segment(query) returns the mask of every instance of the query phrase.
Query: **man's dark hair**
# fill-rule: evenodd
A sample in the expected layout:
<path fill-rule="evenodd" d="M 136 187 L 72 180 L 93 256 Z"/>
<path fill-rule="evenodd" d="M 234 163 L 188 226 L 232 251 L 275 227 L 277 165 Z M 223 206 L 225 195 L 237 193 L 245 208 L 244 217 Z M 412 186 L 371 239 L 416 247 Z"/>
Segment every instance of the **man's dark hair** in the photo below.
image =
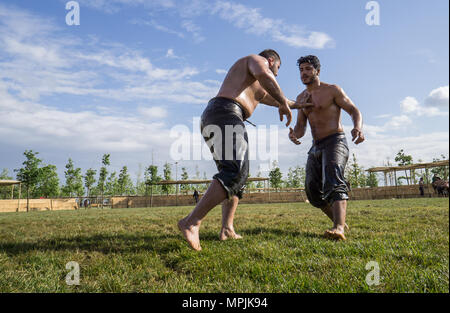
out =
<path fill-rule="evenodd" d="M 281 63 L 281 59 L 278 53 L 274 50 L 270 49 L 265 49 L 267 50 L 262 51 L 259 55 L 266 58 L 266 59 L 270 57 L 274 58 L 275 60 L 279 60 Z"/>
<path fill-rule="evenodd" d="M 307 55 L 309 56 L 304 56 L 299 58 L 297 61 L 297 65 L 300 67 L 301 64 L 304 63 L 308 63 L 312 65 L 316 70 L 320 70 L 321 64 L 320 66 L 320 62 L 317 56 L 311 55 Z"/>

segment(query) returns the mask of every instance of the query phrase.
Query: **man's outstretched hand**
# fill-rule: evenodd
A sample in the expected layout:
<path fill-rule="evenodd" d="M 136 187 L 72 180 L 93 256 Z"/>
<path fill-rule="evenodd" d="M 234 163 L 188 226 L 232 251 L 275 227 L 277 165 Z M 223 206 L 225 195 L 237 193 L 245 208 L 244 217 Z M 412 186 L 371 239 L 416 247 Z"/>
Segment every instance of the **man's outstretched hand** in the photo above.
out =
<path fill-rule="evenodd" d="M 352 141 L 356 144 L 358 144 L 364 141 L 365 139 L 364 135 L 360 129 L 354 128 L 351 132 L 352 137 Z"/>
<path fill-rule="evenodd" d="M 291 109 L 298 109 L 309 108 L 314 106 L 314 104 L 312 100 L 311 94 L 306 91 L 305 90 L 300 98 L 297 98 L 297 100 L 291 107 Z"/>
<path fill-rule="evenodd" d="M 302 143 L 300 142 L 295 134 L 295 133 L 292 127 L 290 127 L 289 130 L 289 138 L 294 144 L 299 145 Z"/>
<path fill-rule="evenodd" d="M 284 121 L 283 120 L 285 114 L 287 119 L 286 128 L 291 123 L 292 117 L 292 113 L 288 105 L 286 104 L 279 106 L 279 111 L 280 121 Z"/>

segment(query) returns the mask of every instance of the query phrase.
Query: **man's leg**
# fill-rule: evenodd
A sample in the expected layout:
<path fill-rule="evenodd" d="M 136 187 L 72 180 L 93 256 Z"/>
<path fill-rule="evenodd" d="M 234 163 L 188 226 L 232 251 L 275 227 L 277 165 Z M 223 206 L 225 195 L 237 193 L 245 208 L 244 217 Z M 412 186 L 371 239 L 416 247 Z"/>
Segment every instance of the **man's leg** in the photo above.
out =
<path fill-rule="evenodd" d="M 199 237 L 199 231 L 200 225 L 202 220 L 210 210 L 223 201 L 227 197 L 227 193 L 221 184 L 215 179 L 213 179 L 211 184 L 206 192 L 194 209 L 190 214 L 178 222 L 178 226 L 183 235 L 190 245 L 194 250 L 201 250 L 200 242 Z"/>
<path fill-rule="evenodd" d="M 323 212 L 327 215 L 330 220 L 334 222 L 334 217 L 332 207 L 332 205 L 328 204 L 326 206 L 321 208 L 322 212 Z"/>
<path fill-rule="evenodd" d="M 326 231 L 325 234 L 328 237 L 335 239 L 339 239 L 346 240 L 344 233 L 345 227 L 349 227 L 345 224 L 346 214 L 347 200 L 337 200 L 332 203 L 331 210 L 333 214 L 333 222 L 334 224 L 332 229 Z"/>
<path fill-rule="evenodd" d="M 333 223 L 335 223 L 334 215 L 333 210 L 333 206 L 332 204 L 329 204 L 325 207 L 321 208 L 322 212 L 324 212 Z M 344 217 L 344 229 L 345 229 L 349 230 L 349 226 L 345 223 L 345 216 Z M 344 215 L 345 215 L 346 209 L 346 203 L 345 205 L 345 210 Z M 344 201 L 343 199 L 342 201 Z"/>
<path fill-rule="evenodd" d="M 344 231 L 346 226 L 345 222 L 348 194 L 348 187 L 344 177 L 345 168 L 348 158 L 348 150 L 345 138 L 338 138 L 334 141 L 329 142 L 324 150 L 322 157 L 322 163 L 324 175 L 324 194 L 326 199 L 332 203 L 330 211 L 332 212 L 333 227 L 325 232 L 325 236 L 335 239 L 340 239 L 345 240 Z"/>
<path fill-rule="evenodd" d="M 222 228 L 219 236 L 220 240 L 225 240 L 230 238 L 233 239 L 240 239 L 243 237 L 237 234 L 236 234 L 233 226 L 234 216 L 239 202 L 239 198 L 237 196 L 233 196 L 231 199 L 227 199 L 222 202 Z"/>

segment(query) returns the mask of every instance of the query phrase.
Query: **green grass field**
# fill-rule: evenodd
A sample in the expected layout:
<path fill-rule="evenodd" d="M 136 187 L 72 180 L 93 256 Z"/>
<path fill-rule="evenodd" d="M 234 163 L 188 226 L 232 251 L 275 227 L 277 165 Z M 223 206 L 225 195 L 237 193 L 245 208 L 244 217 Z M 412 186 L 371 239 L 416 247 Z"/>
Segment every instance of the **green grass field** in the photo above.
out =
<path fill-rule="evenodd" d="M 449 292 L 449 198 L 429 199 L 349 201 L 347 221 L 351 229 L 347 234 L 347 242 L 335 242 L 322 238 L 323 231 L 332 225 L 321 211 L 305 203 L 243 205 L 238 208 L 234 227 L 245 239 L 221 242 L 217 239 L 220 228 L 221 211 L 218 207 L 211 211 L 202 224 L 201 234 L 202 252 L 196 252 L 190 249 L 176 228 L 176 221 L 191 211 L 192 207 L 176 207 L 129 209 L 100 209 L 52 212 L 8 213 L 0 214 L 0 292 L 278 292 L 282 293 L 313 292 Z M 65 266 L 71 260 L 80 264 L 80 285 L 68 286 L 65 280 L 68 271 Z M 371 260 L 379 263 L 381 281 L 379 285 L 367 286 L 366 275 L 371 271 L 364 268 Z"/>

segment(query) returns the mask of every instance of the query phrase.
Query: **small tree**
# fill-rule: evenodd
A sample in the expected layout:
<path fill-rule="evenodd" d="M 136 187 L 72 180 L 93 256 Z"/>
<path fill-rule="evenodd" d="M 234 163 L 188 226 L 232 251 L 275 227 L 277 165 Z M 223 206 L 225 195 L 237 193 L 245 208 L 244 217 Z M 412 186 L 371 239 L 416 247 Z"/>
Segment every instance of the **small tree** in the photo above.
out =
<path fill-rule="evenodd" d="M 407 155 L 405 154 L 403 149 L 401 149 L 397 154 L 395 158 L 395 160 L 399 166 L 404 166 L 413 164 L 412 163 L 413 159 L 411 155 Z M 409 184 L 409 180 L 407 172 L 407 170 L 405 170 L 405 176 L 408 186 Z"/>
<path fill-rule="evenodd" d="M 367 177 L 366 182 L 366 186 L 371 187 L 378 187 L 378 180 L 376 174 L 374 172 L 370 172 L 368 176 Z"/>
<path fill-rule="evenodd" d="M 109 161 L 110 155 L 111 154 L 104 154 L 102 158 L 102 163 L 103 165 L 100 170 L 99 174 L 98 185 L 97 185 L 99 192 L 100 190 L 101 198 L 101 207 L 103 208 L 105 184 L 108 172 L 106 166 L 109 166 L 110 164 L 110 159 Z"/>
<path fill-rule="evenodd" d="M 65 176 L 66 180 L 66 184 L 65 185 L 62 189 L 64 195 L 71 197 L 74 195 L 81 196 L 83 195 L 83 179 L 81 173 L 81 169 L 79 168 L 75 168 L 73 162 L 71 158 L 69 158 L 68 162 L 65 167 L 66 167 Z"/>
<path fill-rule="evenodd" d="M 96 173 L 96 170 L 94 170 L 91 168 L 87 170 L 86 173 L 84 177 L 84 181 L 87 192 L 87 196 L 90 197 L 91 195 L 91 190 L 96 181 L 95 177 Z"/>
<path fill-rule="evenodd" d="M 58 197 L 60 192 L 59 182 L 59 178 L 57 173 L 57 169 L 55 165 L 48 165 L 39 169 L 39 178 L 35 188 L 33 196 L 38 197 L 42 196 L 47 198 L 50 197 Z"/>
<path fill-rule="evenodd" d="M 118 185 L 118 187 L 120 195 L 125 195 L 123 194 L 129 195 L 133 193 L 133 184 L 129 175 L 128 172 L 127 166 L 123 166 L 119 174 Z"/>
<path fill-rule="evenodd" d="M 136 182 L 135 191 L 136 195 L 144 195 L 146 191 L 146 189 L 145 178 L 143 181 L 142 178 L 144 170 L 143 171 L 143 166 L 140 162 L 138 165 L 138 170 L 136 174 Z"/>
<path fill-rule="evenodd" d="M 435 167 L 430 170 L 430 171 L 433 177 L 433 175 L 439 176 L 442 179 L 446 180 L 448 179 L 449 171 L 449 167 L 447 166 L 443 166 L 439 167 Z M 433 158 L 433 162 L 435 162 L 448 159 L 445 155 L 441 155 L 441 160 L 438 156 L 438 158 Z"/>
<path fill-rule="evenodd" d="M 119 187 L 118 178 L 116 177 L 117 173 L 114 171 L 113 173 L 112 171 L 106 181 L 105 186 L 105 190 L 104 194 L 111 196 L 117 195 L 121 192 L 119 192 Z"/>
<path fill-rule="evenodd" d="M 297 165 L 297 166 L 293 168 L 289 168 L 288 174 L 287 175 L 287 179 L 286 184 L 287 182 L 287 187 L 294 188 L 298 188 L 303 186 L 304 185 L 305 175 L 305 169 Z"/>
<path fill-rule="evenodd" d="M 256 185 L 256 188 L 263 188 L 264 186 L 262 181 L 258 181 Z M 262 176 L 262 174 L 260 170 L 257 175 L 258 178 L 261 178 Z"/>
<path fill-rule="evenodd" d="M 189 174 L 188 176 L 187 169 L 184 167 L 182 167 L 181 180 L 188 180 L 189 178 Z M 187 184 L 181 184 L 180 188 L 182 189 L 180 190 L 190 190 L 190 186 Z"/>
<path fill-rule="evenodd" d="M 172 180 L 172 175 L 171 177 L 172 172 L 171 171 L 171 167 L 170 163 L 166 162 L 164 165 L 163 173 L 164 177 L 164 180 L 168 181 Z M 174 188 L 173 185 L 162 185 L 162 191 L 168 195 L 170 193 L 172 193 Z"/>
<path fill-rule="evenodd" d="M 158 176 L 158 167 L 154 165 L 150 165 L 146 170 L 144 175 L 145 179 L 146 187 L 147 185 L 146 191 L 146 195 L 148 195 L 148 186 L 154 185 L 154 184 L 159 182 L 162 180 L 160 176 Z"/>
<path fill-rule="evenodd" d="M 345 173 L 346 171 L 346 175 L 345 175 L 349 182 L 352 188 L 363 187 L 366 185 L 366 177 L 364 172 L 364 168 L 359 165 L 356 156 L 353 152 L 351 161 L 350 162 L 346 168 Z"/>
<path fill-rule="evenodd" d="M 23 167 L 19 169 L 15 169 L 14 171 L 17 172 L 17 179 L 21 181 L 24 185 L 26 189 L 27 203 L 27 213 L 29 210 L 29 198 L 30 194 L 34 189 L 38 181 L 40 172 L 39 170 L 39 166 L 41 163 L 43 161 L 37 158 L 38 152 L 34 152 L 31 150 L 26 150 L 24 153 L 26 159 L 23 163 Z"/>
<path fill-rule="evenodd" d="M 272 170 L 269 173 L 269 180 L 271 184 L 272 187 L 278 189 L 281 187 L 282 181 L 282 173 L 280 169 L 277 165 L 276 161 L 274 161 Z"/>

